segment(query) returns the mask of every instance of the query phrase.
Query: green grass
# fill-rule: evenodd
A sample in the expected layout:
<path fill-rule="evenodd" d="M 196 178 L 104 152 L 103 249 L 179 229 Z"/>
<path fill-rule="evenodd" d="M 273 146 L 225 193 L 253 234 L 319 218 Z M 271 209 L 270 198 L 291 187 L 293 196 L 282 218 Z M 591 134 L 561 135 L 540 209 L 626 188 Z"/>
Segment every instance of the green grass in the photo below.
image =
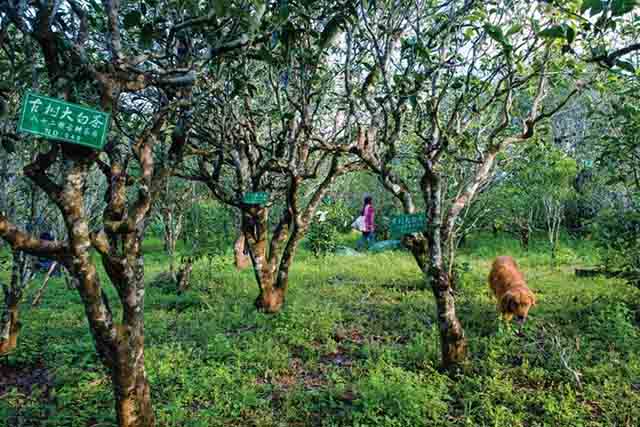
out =
<path fill-rule="evenodd" d="M 470 359 L 457 376 L 447 376 L 438 370 L 439 348 L 432 297 L 409 253 L 397 252 L 363 256 L 315 258 L 302 250 L 291 273 L 291 286 L 284 312 L 272 317 L 252 309 L 257 290 L 251 271 L 238 273 L 229 268 L 211 270 L 203 261 L 195 266 L 192 289 L 178 297 L 153 279 L 168 267 L 158 240 L 147 241 L 146 362 L 159 426 L 630 426 L 640 425 L 640 291 L 615 280 L 600 278 L 574 278 L 573 267 L 597 263 L 591 243 L 564 240 L 557 267 L 551 268 L 543 239 L 534 240 L 530 253 L 524 253 L 512 238 L 481 235 L 469 240 L 459 259 L 470 267 L 463 276 L 457 307 L 469 341 Z M 11 425 L 58 426 L 115 425 L 110 384 L 96 357 L 79 297 L 57 280 L 50 286 L 40 309 L 24 308 L 19 350 L 2 363 L 17 367 L 44 364 L 53 378 L 45 397 L 15 389 L 0 398 L 0 419 L 7 417 Z M 511 254 L 517 259 L 539 299 L 522 337 L 498 321 L 486 279 L 491 261 L 498 254 Z M 353 235 L 344 240 L 353 246 Z"/>

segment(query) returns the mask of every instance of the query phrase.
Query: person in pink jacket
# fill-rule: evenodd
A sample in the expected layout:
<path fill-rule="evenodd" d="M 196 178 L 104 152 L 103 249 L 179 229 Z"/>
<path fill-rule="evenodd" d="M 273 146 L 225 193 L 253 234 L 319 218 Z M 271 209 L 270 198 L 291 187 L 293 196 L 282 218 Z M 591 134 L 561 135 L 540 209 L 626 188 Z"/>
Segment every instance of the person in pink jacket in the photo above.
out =
<path fill-rule="evenodd" d="M 374 242 L 375 220 L 375 211 L 372 202 L 372 198 L 368 195 L 364 200 L 364 205 L 361 214 L 365 219 L 365 225 L 362 237 L 358 242 L 358 249 L 361 249 L 364 244 L 368 245 Z"/>

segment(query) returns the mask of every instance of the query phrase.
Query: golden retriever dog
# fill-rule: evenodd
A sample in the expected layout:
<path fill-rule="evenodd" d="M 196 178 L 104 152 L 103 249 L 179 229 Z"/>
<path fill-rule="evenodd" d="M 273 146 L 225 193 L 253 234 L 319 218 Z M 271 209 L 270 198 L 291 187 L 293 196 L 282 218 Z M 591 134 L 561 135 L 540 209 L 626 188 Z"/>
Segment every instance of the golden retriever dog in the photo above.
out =
<path fill-rule="evenodd" d="M 509 256 L 498 256 L 494 262 L 489 277 L 489 283 L 494 295 L 498 298 L 497 308 L 506 321 L 511 321 L 514 316 L 519 324 L 524 323 L 532 306 L 536 304 L 536 299 L 534 295 L 528 287 L 523 275 L 518 269 L 517 265 L 513 258 Z"/>

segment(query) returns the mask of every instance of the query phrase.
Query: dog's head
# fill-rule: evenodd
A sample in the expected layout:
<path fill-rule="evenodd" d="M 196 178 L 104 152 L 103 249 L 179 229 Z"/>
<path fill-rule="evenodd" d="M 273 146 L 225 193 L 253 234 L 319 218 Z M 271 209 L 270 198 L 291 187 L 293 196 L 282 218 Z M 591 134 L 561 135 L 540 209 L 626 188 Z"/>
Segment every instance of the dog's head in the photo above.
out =
<path fill-rule="evenodd" d="M 509 290 L 501 297 L 501 310 L 507 319 L 515 317 L 518 323 L 522 324 L 527 319 L 528 313 L 531 307 L 536 304 L 536 300 L 534 294 L 527 288 L 522 287 Z"/>

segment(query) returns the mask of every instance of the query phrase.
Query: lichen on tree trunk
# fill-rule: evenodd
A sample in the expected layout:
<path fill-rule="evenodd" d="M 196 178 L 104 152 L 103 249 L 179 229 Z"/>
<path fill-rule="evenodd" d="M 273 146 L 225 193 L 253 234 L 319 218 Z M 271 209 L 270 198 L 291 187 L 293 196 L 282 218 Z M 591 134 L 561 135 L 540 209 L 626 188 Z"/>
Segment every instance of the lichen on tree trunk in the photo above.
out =
<path fill-rule="evenodd" d="M 127 315 L 123 315 L 123 324 L 117 326 L 117 354 L 114 366 L 112 370 L 112 380 L 116 398 L 116 410 L 119 426 L 134 427 L 148 427 L 156 424 L 150 394 L 150 388 L 144 364 L 144 324 L 142 312 L 139 308 L 133 308 Z M 136 286 L 135 292 L 138 297 L 142 294 L 140 286 Z"/>
<path fill-rule="evenodd" d="M 449 368 L 454 367 L 460 364 L 466 358 L 466 340 L 463 328 L 456 314 L 454 293 L 448 273 L 438 268 L 431 268 L 430 273 L 430 281 L 434 297 L 436 301 L 438 324 L 440 334 L 441 352 L 441 357 L 443 368 Z"/>
<path fill-rule="evenodd" d="M 110 374 L 114 391 L 116 415 L 119 427 L 150 427 L 154 425 L 154 418 L 144 364 L 144 322 L 143 317 L 144 295 L 144 281 L 143 258 L 140 250 L 142 234 L 141 230 L 125 234 L 121 237 L 111 234 L 111 242 L 121 239 L 121 244 L 107 250 L 102 245 L 109 245 L 109 239 L 97 245 L 106 272 L 117 291 L 122 307 L 122 319 L 120 323 L 115 322 L 107 297 L 103 292 L 96 266 L 88 249 L 92 244 L 82 194 L 90 163 L 77 160 L 68 171 L 61 196 L 61 204 L 68 232 L 71 256 L 70 272 L 77 280 L 79 293 L 84 304 L 87 317 L 98 355 Z M 117 212 L 114 208 L 118 203 L 120 194 L 114 193 L 105 220 L 114 220 Z M 122 250 L 123 256 L 117 251 Z"/>
<path fill-rule="evenodd" d="M 438 325 L 440 336 L 442 366 L 447 369 L 457 367 L 466 358 L 466 340 L 463 328 L 457 316 L 455 308 L 455 297 L 448 266 L 453 260 L 447 259 L 448 249 L 447 245 L 451 240 L 448 233 L 453 232 L 443 224 L 442 211 L 442 197 L 441 192 L 442 186 L 440 178 L 433 170 L 428 170 L 423 181 L 426 185 L 424 194 L 428 209 L 429 217 L 425 233 L 428 244 L 428 254 L 426 265 L 424 270 L 426 279 L 432 290 L 436 303 Z"/>
<path fill-rule="evenodd" d="M 116 388 L 116 412 L 119 427 L 151 427 L 155 425 L 155 416 L 153 412 L 150 394 L 150 388 L 146 376 L 139 375 L 131 379 L 123 382 L 117 385 L 114 379 L 114 385 Z"/>
<path fill-rule="evenodd" d="M 305 216 L 296 216 L 290 211 L 284 213 L 274 231 L 271 240 L 267 242 L 267 209 L 254 207 L 243 211 L 242 230 L 247 245 L 258 283 L 259 293 L 255 301 L 255 305 L 258 310 L 271 314 L 280 312 L 284 304 L 289 283 L 289 271 L 299 244 L 309 226 L 309 219 L 315 210 L 315 205 L 311 205 Z M 324 193 L 318 193 L 316 199 Z"/>

